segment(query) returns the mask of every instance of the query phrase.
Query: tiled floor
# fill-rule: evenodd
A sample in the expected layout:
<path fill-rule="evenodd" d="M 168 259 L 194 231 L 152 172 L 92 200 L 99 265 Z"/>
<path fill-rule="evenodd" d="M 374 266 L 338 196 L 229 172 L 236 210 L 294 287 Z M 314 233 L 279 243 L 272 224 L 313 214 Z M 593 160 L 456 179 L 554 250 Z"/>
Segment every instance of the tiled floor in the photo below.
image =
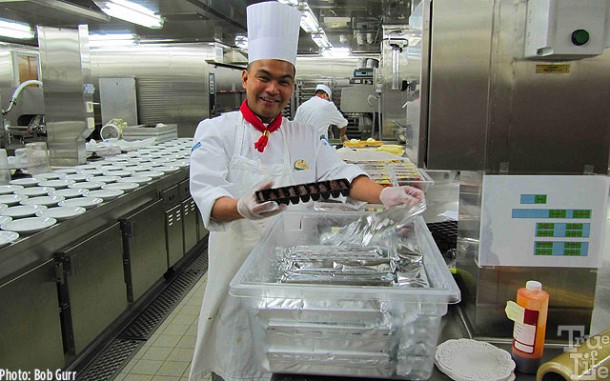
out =
<path fill-rule="evenodd" d="M 184 381 L 188 380 L 189 369 L 194 349 L 198 318 L 207 279 L 205 274 L 195 285 L 157 329 L 151 337 L 125 367 L 114 381 Z"/>

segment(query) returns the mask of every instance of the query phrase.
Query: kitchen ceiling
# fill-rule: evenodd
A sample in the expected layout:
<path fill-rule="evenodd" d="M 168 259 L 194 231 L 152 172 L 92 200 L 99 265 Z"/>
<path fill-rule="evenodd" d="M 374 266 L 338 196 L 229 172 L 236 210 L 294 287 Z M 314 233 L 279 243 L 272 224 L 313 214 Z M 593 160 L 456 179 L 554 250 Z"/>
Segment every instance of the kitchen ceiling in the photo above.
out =
<path fill-rule="evenodd" d="M 100 10 L 93 0 L 0 0 L 0 13 L 2 18 L 38 25 L 57 27 L 75 27 L 79 24 L 88 24 L 90 33 L 134 33 L 140 36 L 141 42 L 219 42 L 229 46 L 234 46 L 235 36 L 246 35 L 246 0 L 131 0 L 150 9 L 165 19 L 163 29 L 149 29 L 108 16 Z M 324 30 L 333 47 L 350 47 L 355 54 L 378 54 L 380 49 L 381 24 L 406 24 L 411 10 L 411 0 L 308 0 L 307 2 Z M 299 44 L 299 54 L 319 54 L 319 49 L 308 34 L 301 29 Z M 23 44 L 24 40 L 3 40 Z M 29 43 L 36 45 L 36 39 Z"/>

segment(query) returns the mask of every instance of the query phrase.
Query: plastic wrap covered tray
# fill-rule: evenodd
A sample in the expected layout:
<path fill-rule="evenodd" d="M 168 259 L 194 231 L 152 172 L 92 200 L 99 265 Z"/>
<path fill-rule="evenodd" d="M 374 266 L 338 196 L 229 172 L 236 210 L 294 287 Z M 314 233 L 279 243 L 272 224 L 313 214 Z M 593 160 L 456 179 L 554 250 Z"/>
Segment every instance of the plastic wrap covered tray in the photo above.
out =
<path fill-rule="evenodd" d="M 424 267 L 430 284 L 430 288 L 415 288 L 277 283 L 281 249 L 301 245 L 319 245 L 323 236 L 358 219 L 363 213 L 284 212 L 276 217 L 261 242 L 255 247 L 230 284 L 230 294 L 240 297 L 247 311 L 260 367 L 268 372 L 363 377 L 379 377 L 410 380 L 427 379 L 431 376 L 442 316 L 446 314 L 448 304 L 459 301 L 460 292 L 429 232 L 421 216 L 415 219 L 414 226 L 419 247 L 424 257 Z"/>

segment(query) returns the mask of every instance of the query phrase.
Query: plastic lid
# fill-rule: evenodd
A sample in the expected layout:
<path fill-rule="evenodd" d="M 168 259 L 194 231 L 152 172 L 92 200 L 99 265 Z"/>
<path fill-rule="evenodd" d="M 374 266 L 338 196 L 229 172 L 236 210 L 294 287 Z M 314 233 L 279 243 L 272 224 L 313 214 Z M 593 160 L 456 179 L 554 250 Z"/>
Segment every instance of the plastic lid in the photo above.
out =
<path fill-rule="evenodd" d="M 540 282 L 531 280 L 529 281 L 527 281 L 526 286 L 527 289 L 533 291 L 539 291 L 542 289 L 542 285 Z"/>

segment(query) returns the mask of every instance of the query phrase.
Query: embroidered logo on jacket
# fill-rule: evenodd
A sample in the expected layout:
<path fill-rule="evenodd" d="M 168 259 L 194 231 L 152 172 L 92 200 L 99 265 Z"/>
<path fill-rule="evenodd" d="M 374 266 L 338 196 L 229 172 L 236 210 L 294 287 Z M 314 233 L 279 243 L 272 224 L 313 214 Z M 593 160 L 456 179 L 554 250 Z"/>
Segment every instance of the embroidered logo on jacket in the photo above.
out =
<path fill-rule="evenodd" d="M 304 160 L 298 160 L 294 162 L 294 168 L 297 170 L 308 170 L 309 168 L 309 164 Z"/>

